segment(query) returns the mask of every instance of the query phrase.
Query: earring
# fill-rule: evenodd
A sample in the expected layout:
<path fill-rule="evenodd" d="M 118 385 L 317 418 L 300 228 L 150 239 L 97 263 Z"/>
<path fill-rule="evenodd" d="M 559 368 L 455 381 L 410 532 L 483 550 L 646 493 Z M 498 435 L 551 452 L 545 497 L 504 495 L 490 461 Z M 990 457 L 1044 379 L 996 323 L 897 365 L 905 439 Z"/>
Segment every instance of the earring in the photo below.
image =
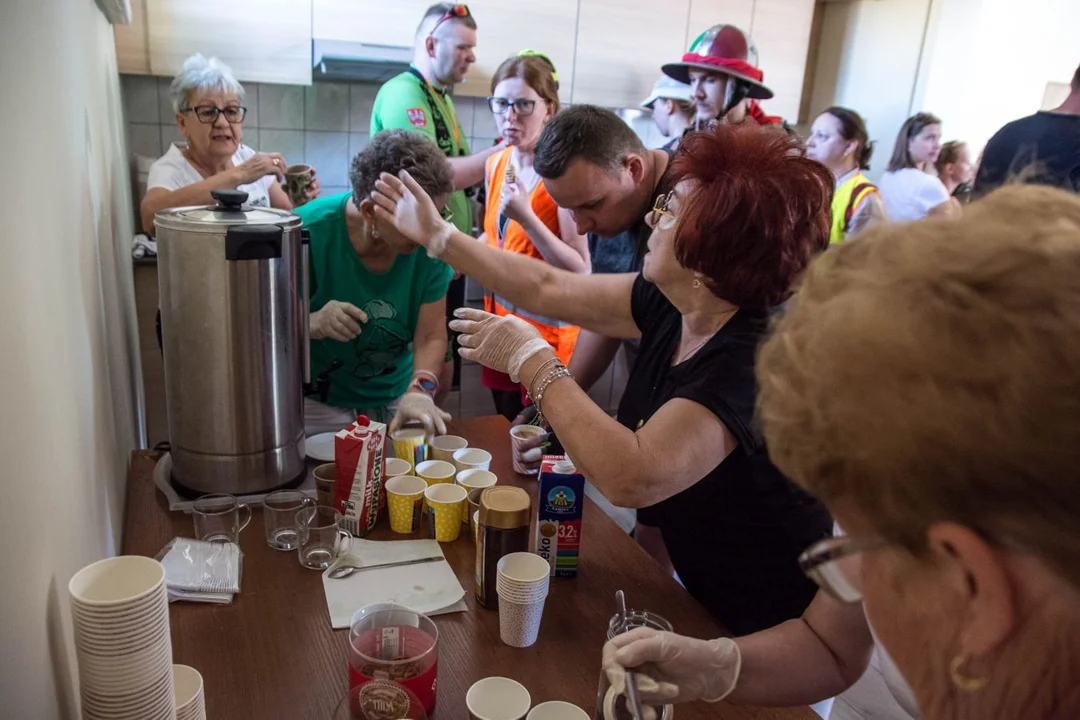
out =
<path fill-rule="evenodd" d="M 371 230 L 372 237 L 375 241 L 380 239 L 380 235 L 378 229 L 374 227 L 372 227 L 372 232 Z"/>
<path fill-rule="evenodd" d="M 702 285 L 700 279 L 696 278 L 692 281 L 692 287 L 695 289 L 699 289 Z"/>
<path fill-rule="evenodd" d="M 954 657 L 950 665 L 950 674 L 953 684 L 959 689 L 965 692 L 975 692 L 981 690 L 988 684 L 990 680 L 989 676 L 981 676 L 977 677 L 968 675 L 963 672 L 963 667 L 971 657 L 967 655 L 959 655 Z"/>

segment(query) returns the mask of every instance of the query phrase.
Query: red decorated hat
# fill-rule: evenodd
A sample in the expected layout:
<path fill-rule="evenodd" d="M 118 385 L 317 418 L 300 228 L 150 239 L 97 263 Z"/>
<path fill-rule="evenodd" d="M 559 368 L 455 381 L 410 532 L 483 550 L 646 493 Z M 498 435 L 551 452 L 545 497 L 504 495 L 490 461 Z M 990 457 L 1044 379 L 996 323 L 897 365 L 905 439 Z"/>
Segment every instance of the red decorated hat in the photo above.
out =
<path fill-rule="evenodd" d="M 762 83 L 763 73 L 758 67 L 757 51 L 750 36 L 734 25 L 721 24 L 713 26 L 697 37 L 679 63 L 666 64 L 661 68 L 665 74 L 674 79 L 684 83 L 690 83 L 689 70 L 693 68 L 720 73 L 745 81 L 750 87 L 748 97 L 754 99 L 771 99 L 774 93 Z"/>

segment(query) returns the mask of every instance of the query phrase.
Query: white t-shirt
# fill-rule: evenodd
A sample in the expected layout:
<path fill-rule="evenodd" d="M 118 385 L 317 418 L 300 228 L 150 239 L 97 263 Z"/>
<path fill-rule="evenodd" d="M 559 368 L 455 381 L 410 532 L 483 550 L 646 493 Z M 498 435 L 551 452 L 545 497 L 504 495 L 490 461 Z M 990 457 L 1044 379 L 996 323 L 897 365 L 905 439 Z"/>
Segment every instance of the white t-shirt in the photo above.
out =
<path fill-rule="evenodd" d="M 150 167 L 147 178 L 147 189 L 158 187 L 173 191 L 201 181 L 204 179 L 184 155 L 181 149 L 175 145 L 170 145 L 169 150 Z M 247 205 L 261 207 L 270 207 L 269 189 L 276 178 L 272 175 L 267 175 L 249 184 L 238 185 L 236 189 L 248 193 Z M 238 165 L 254 156 L 256 151 L 242 143 L 232 157 L 233 165 Z"/>
<path fill-rule="evenodd" d="M 899 170 L 884 173 L 878 185 L 889 219 L 895 222 L 902 222 L 920 219 L 926 216 L 929 210 L 949 200 L 949 193 L 938 178 L 915 168 L 904 168 Z"/>

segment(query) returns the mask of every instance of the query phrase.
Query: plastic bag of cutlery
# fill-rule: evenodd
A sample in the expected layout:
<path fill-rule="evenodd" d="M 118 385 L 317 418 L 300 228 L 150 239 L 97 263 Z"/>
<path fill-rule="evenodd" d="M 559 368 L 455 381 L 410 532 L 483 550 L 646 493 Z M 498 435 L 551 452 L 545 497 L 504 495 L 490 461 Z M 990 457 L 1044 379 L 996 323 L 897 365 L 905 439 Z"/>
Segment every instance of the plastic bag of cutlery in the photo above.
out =
<path fill-rule="evenodd" d="M 155 558 L 165 566 L 167 587 L 170 601 L 179 600 L 218 603 L 229 603 L 240 590 L 243 555 L 237 544 L 226 542 L 208 542 L 187 538 L 177 537 L 168 543 Z"/>

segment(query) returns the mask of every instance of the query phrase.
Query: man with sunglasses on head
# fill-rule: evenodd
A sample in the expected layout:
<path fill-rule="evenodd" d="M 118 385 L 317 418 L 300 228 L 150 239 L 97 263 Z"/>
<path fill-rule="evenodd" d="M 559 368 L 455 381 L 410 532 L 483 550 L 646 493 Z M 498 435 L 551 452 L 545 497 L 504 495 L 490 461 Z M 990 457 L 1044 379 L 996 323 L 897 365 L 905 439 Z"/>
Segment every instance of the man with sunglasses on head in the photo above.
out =
<path fill-rule="evenodd" d="M 383 84 L 376 95 L 370 126 L 371 137 L 386 129 L 398 129 L 421 133 L 434 141 L 449 159 L 453 175 L 453 190 L 446 203 L 447 214 L 458 229 L 472 235 L 474 214 L 470 198 L 474 187 L 483 182 L 486 160 L 503 145 L 493 146 L 471 155 L 465 131 L 458 121 L 451 91 L 456 84 L 463 82 L 470 66 L 476 61 L 477 23 L 465 4 L 437 3 L 428 8 L 418 26 L 415 37 L 413 60 L 409 69 Z M 440 382 L 448 389 L 454 382 L 460 362 L 453 351 L 452 339 Z M 451 284 L 447 296 L 448 314 L 464 304 L 464 278 L 457 278 Z"/>

